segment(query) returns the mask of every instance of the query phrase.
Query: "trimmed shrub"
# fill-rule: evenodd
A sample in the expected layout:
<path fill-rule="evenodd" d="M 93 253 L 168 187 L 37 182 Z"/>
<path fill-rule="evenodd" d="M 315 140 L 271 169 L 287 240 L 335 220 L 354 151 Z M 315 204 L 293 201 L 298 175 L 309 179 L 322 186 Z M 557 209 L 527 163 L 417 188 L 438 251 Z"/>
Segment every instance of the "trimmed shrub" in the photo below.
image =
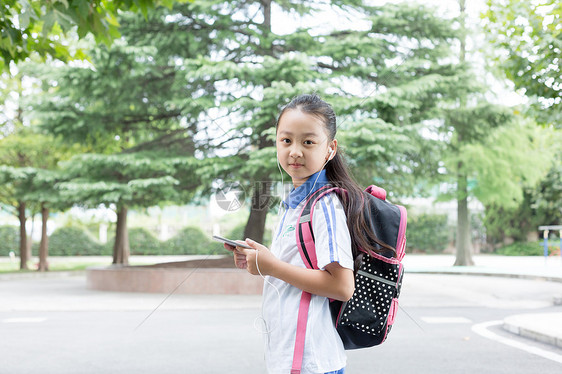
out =
<path fill-rule="evenodd" d="M 241 223 L 243 224 L 238 225 L 231 230 L 226 236 L 228 238 L 234 240 L 244 240 L 243 236 L 246 223 Z"/>
<path fill-rule="evenodd" d="M 230 239 L 237 240 L 244 240 L 244 230 L 246 226 L 246 222 L 241 224 L 235 227 L 228 233 L 226 237 Z M 267 229 L 266 228 L 264 235 L 264 239 L 262 244 L 266 246 L 266 247 L 270 247 L 272 240 L 271 231 Z"/>
<path fill-rule="evenodd" d="M 19 227 L 15 226 L 6 225 L 4 226 L 0 226 L 0 256 L 8 256 L 10 251 L 14 251 L 17 255 L 19 252 L 20 239 L 19 234 Z"/>
<path fill-rule="evenodd" d="M 104 246 L 99 243 L 82 229 L 74 227 L 63 227 L 56 230 L 49 238 L 49 255 L 56 256 L 71 256 L 94 255 L 101 255 L 104 251 Z"/>
<path fill-rule="evenodd" d="M 417 250 L 429 253 L 440 253 L 446 248 L 449 241 L 449 230 L 447 224 L 447 215 L 422 214 L 417 216 L 408 217 L 407 233 L 406 234 L 408 251 Z"/>
<path fill-rule="evenodd" d="M 159 255 L 166 254 L 165 244 L 159 240 L 148 230 L 144 228 L 132 228 L 128 230 L 129 237 L 130 255 Z M 111 248 L 113 248 L 114 241 L 114 237 L 111 243 Z"/>
<path fill-rule="evenodd" d="M 186 227 L 175 236 L 166 241 L 165 246 L 166 244 L 167 254 L 173 255 L 184 254 L 222 254 L 226 252 L 222 244 L 211 239 L 200 229 L 195 227 Z"/>
<path fill-rule="evenodd" d="M 537 241 L 533 242 L 516 242 L 506 246 L 497 249 L 495 253 L 500 255 L 511 256 L 543 256 L 544 252 L 543 241 Z M 553 255 L 558 250 L 558 246 L 553 242 L 549 242 L 549 255 Z"/>

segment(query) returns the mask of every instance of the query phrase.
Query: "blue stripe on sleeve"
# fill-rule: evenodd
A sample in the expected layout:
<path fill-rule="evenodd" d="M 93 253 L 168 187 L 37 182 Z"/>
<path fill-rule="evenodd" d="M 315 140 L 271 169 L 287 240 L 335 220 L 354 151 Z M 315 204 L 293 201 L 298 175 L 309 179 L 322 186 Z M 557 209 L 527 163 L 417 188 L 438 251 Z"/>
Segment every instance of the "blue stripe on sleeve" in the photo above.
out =
<path fill-rule="evenodd" d="M 334 259 L 333 238 L 332 227 L 330 220 L 330 215 L 329 215 L 327 207 L 322 198 L 320 202 L 323 209 L 324 216 L 326 221 L 328 232 L 329 245 L 330 255 L 330 262 L 334 262 Z"/>

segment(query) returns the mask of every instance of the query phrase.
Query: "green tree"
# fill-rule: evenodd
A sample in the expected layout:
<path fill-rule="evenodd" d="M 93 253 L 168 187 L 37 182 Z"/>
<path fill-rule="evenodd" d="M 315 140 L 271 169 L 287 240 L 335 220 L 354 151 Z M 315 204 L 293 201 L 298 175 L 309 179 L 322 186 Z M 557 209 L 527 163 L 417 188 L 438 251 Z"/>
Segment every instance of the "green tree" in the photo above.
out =
<path fill-rule="evenodd" d="M 540 182 L 536 187 L 524 189 L 522 201 L 515 207 L 506 207 L 493 203 L 486 207 L 484 224 L 485 224 L 488 243 L 495 246 L 504 242 L 506 238 L 510 238 L 516 241 L 528 241 L 530 233 L 538 233 L 537 228 L 543 225 L 559 225 L 562 221 L 562 167 L 555 163 L 548 173 Z"/>
<path fill-rule="evenodd" d="M 561 25 L 562 9 L 562 3 L 557 0 L 538 0 L 528 1 L 506 0 L 487 0 L 487 9 L 482 15 L 487 36 L 491 44 L 490 54 L 501 76 L 505 77 L 514 83 L 516 90 L 521 90 L 531 101 L 531 115 L 541 123 L 548 123 L 559 127 L 562 122 L 562 88 L 560 84 L 560 79 L 562 72 L 562 62 L 560 58 L 562 47 L 562 29 Z"/>
<path fill-rule="evenodd" d="M 57 163 L 61 160 L 67 159 L 79 150 L 75 146 L 64 144 L 55 138 L 33 132 L 30 128 L 20 126 L 16 132 L 0 139 L 0 163 L 3 167 L 2 172 L 5 185 L 0 194 L 0 203 L 18 217 L 20 224 L 20 247 L 21 269 L 27 269 L 27 263 L 31 254 L 31 241 L 28 242 L 25 225 L 30 211 L 40 211 L 42 215 L 43 227 L 40 251 L 40 270 L 46 270 L 47 241 L 46 228 L 46 221 L 51 207 L 58 211 L 70 207 L 71 202 L 67 200 L 62 200 L 54 185 L 63 177 L 55 171 Z"/>
<path fill-rule="evenodd" d="M 331 3 L 332 9 L 365 23 L 358 31 L 357 23 L 336 31 L 301 27 L 287 34 L 272 29 L 273 13 L 302 17 L 319 12 L 325 4 L 313 2 L 210 2 L 177 5 L 171 10 L 161 9 L 148 13 L 148 26 L 137 17 L 126 15 L 120 20 L 124 39 L 109 49 L 100 47 L 93 52 L 92 66 L 60 69 L 56 74 L 47 74 L 53 83 L 41 107 L 43 125 L 54 133 L 90 144 L 100 152 L 128 154 L 165 147 L 176 152 L 167 142 L 178 146 L 181 154 L 201 158 L 195 176 L 201 186 L 219 185 L 223 182 L 236 181 L 248 191 L 252 202 L 244 235 L 262 242 L 266 215 L 273 199 L 273 183 L 279 180 L 273 139 L 276 117 L 281 107 L 298 93 L 316 91 L 332 102 L 340 119 L 341 134 L 348 146 L 348 158 L 362 184 L 377 183 L 401 194 L 413 191 L 418 176 L 446 178 L 437 172 L 446 165 L 439 162 L 442 139 L 452 144 L 451 149 L 457 151 L 474 139 L 484 138 L 489 128 L 503 123 L 511 116 L 485 103 L 469 106 L 469 94 L 479 88 L 463 63 L 458 64 L 450 48 L 463 34 L 453 29 L 451 20 L 438 19 L 433 10 L 417 5 L 406 4 L 372 7 L 356 1 Z M 456 176 L 462 165 L 457 164 L 448 173 Z"/>
<path fill-rule="evenodd" d="M 531 208 L 534 210 L 536 219 L 535 226 L 544 225 L 559 225 L 562 221 L 562 164 L 558 163 L 555 163 L 545 178 L 543 178 L 537 188 L 532 191 L 532 199 Z M 560 135 L 557 140 L 558 142 L 562 141 Z"/>
<path fill-rule="evenodd" d="M 412 176 L 437 169 L 431 150 L 438 145 L 420 136 L 423 122 L 435 117 L 436 103 L 457 82 L 457 69 L 448 61 L 449 45 L 456 34 L 449 22 L 434 16 L 434 11 L 418 5 L 406 4 L 373 7 L 358 1 L 338 1 L 330 4 L 330 9 L 343 17 L 353 17 L 365 23 L 360 29 L 349 24 L 337 29 L 302 27 L 284 33 L 272 28 L 272 20 L 279 16 L 307 17 L 321 12 L 325 4 L 318 2 L 246 2 L 209 2 L 174 8 L 175 16 L 150 20 L 151 25 L 164 24 L 171 30 L 181 30 L 199 40 L 210 34 L 214 45 L 212 54 L 188 60 L 188 79 L 202 80 L 214 89 L 214 99 L 206 109 L 205 119 L 217 137 L 205 155 L 212 161 L 206 174 L 222 182 L 234 181 L 241 184 L 251 198 L 250 213 L 244 234 L 259 241 L 263 240 L 265 218 L 273 200 L 273 184 L 281 179 L 275 162 L 274 127 L 280 108 L 299 93 L 316 91 L 333 104 L 339 116 L 341 133 L 348 159 L 363 184 L 376 182 L 399 194 L 411 191 L 414 184 Z"/>
<path fill-rule="evenodd" d="M 130 207 L 149 207 L 160 203 L 184 201 L 190 197 L 199 185 L 196 170 L 198 163 L 194 158 L 176 157 L 178 158 L 164 157 L 155 153 L 133 153 L 108 155 L 96 154 L 87 154 L 75 156 L 71 160 L 61 163 L 64 172 L 69 178 L 67 182 L 60 183 L 62 198 L 67 197 L 79 205 L 91 207 L 96 207 L 102 204 L 106 206 L 114 206 L 117 214 L 117 220 L 115 238 L 113 249 L 113 263 L 127 265 L 130 251 L 127 224 L 127 214 Z"/>
<path fill-rule="evenodd" d="M 457 225 L 455 265 L 472 265 L 470 225 L 468 202 L 470 197 L 474 197 L 486 205 L 496 204 L 503 207 L 512 207 L 522 200 L 523 186 L 533 186 L 546 171 L 551 162 L 551 157 L 542 153 L 544 145 L 548 143 L 545 139 L 546 134 L 515 114 L 515 110 L 495 104 L 486 98 L 487 87 L 478 82 L 484 78 L 473 69 L 469 68 L 460 78 L 458 86 L 452 96 L 441 103 L 444 117 L 440 132 L 447 141 L 443 156 L 443 170 L 448 179 L 450 190 L 440 198 L 445 199 L 454 198 L 457 202 Z M 466 8 L 464 0 L 459 0 L 460 10 L 459 22 L 461 34 L 458 60 L 460 65 L 467 65 L 467 56 L 466 39 L 470 32 L 466 24 Z M 521 149 L 527 150 L 523 155 Z"/>
<path fill-rule="evenodd" d="M 20 269 L 28 269 L 28 240 L 26 230 L 26 223 L 27 217 L 26 213 L 27 203 L 25 200 L 25 193 L 31 189 L 32 181 L 38 169 L 27 167 L 18 168 L 4 165 L 0 165 L 0 184 L 4 187 L 0 191 L 0 201 L 3 207 L 14 208 L 9 211 L 17 217 L 20 225 L 20 246 L 19 250 L 20 254 Z"/>
<path fill-rule="evenodd" d="M 0 28 L 2 32 L 2 37 L 0 43 L 0 72 L 12 61 L 17 62 L 24 60 L 34 52 L 44 57 L 49 56 L 65 61 L 72 58 L 80 59 L 85 57 L 80 49 L 74 51 L 60 37 L 72 30 L 76 30 L 78 37 L 83 38 L 88 34 L 92 34 L 98 43 L 102 42 L 109 45 L 116 38 L 120 36 L 117 18 L 119 11 L 130 11 L 141 12 L 146 16 L 149 10 L 160 5 L 171 7 L 175 0 L 55 0 L 51 1 L 29 0 L 4 0 L 0 9 Z"/>
<path fill-rule="evenodd" d="M 39 258 L 38 271 L 48 271 L 48 247 L 49 239 L 47 233 L 47 225 L 50 212 L 65 211 L 74 205 L 74 201 L 62 195 L 58 187 L 59 183 L 64 182 L 69 176 L 55 166 L 49 169 L 39 168 L 33 178 L 32 183 L 25 195 L 25 200 L 30 203 L 33 203 L 38 209 L 41 215 L 42 228 L 39 249 Z M 61 159 L 68 158 L 67 154 Z"/>
<path fill-rule="evenodd" d="M 42 216 L 43 225 L 40 249 L 39 271 L 47 270 L 46 259 L 48 253 L 46 227 L 46 221 L 51 208 L 64 209 L 72 205 L 67 201 L 59 201 L 58 192 L 54 189 L 55 177 L 51 171 L 55 169 L 58 162 L 81 150 L 72 143 L 64 143 L 53 137 L 39 133 L 37 128 L 33 126 L 27 102 L 30 98 L 35 97 L 39 93 L 38 81 L 31 78 L 27 72 L 36 70 L 40 65 L 35 61 L 30 61 L 12 67 L 9 72 L 3 72 L 0 78 L 0 96 L 2 100 L 2 114 L 0 122 L 0 164 L 16 168 L 32 168 L 36 169 L 32 175 L 31 184 L 12 178 L 22 174 L 13 172 L 11 177 L 5 175 L 11 182 L 11 187 L 4 190 L 0 201 L 17 215 L 20 222 L 20 228 L 22 237 L 26 235 L 25 223 L 29 214 L 32 218 L 38 210 Z M 25 248 L 25 253 L 21 255 L 22 267 L 27 269 L 27 261 L 31 256 L 31 239 L 20 240 L 21 248 Z"/>
<path fill-rule="evenodd" d="M 24 90 L 23 85 L 23 75 L 18 73 L 13 74 L 9 72 L 2 72 L 0 71 L 0 136 L 4 137 L 23 125 L 23 105 L 20 99 L 23 95 Z"/>
<path fill-rule="evenodd" d="M 162 57 L 155 46 L 131 46 L 125 41 L 118 41 L 110 47 L 96 46 L 89 53 L 92 58 L 92 65 L 82 67 L 68 66 L 59 67 L 47 66 L 36 70 L 37 78 L 44 78 L 44 94 L 33 102 L 34 118 L 43 129 L 55 135 L 64 137 L 68 142 L 79 142 L 95 153 L 133 152 L 158 149 L 164 147 L 173 153 L 194 155 L 193 134 L 197 132 L 197 102 L 185 99 L 191 92 L 182 72 L 166 55 Z"/>
<path fill-rule="evenodd" d="M 562 13 L 562 5 L 557 1 L 542 0 L 526 2 L 507 0 L 488 0 L 486 10 L 482 16 L 490 47 L 488 55 L 495 63 L 496 72 L 500 77 L 509 79 L 517 90 L 529 98 L 529 104 L 523 110 L 529 117 L 534 119 L 540 124 L 560 127 L 562 93 L 559 82 L 561 73 L 560 52 L 562 37 L 560 25 L 560 17 Z M 561 215 L 556 206 L 560 200 L 557 165 L 560 164 L 560 150 L 549 148 L 542 152 L 558 154 L 558 158 L 545 178 L 535 189 L 527 187 L 523 201 L 515 208 L 505 209 L 496 205 L 490 205 L 491 212 L 487 213 L 487 227 L 490 231 L 490 240 L 503 241 L 505 236 L 525 241 L 527 232 L 536 230 L 544 222 L 559 222 Z M 511 229 L 500 224 L 503 220 L 509 222 Z M 501 214 L 501 218 L 492 216 L 494 212 Z"/>
<path fill-rule="evenodd" d="M 183 33 L 159 35 L 155 30 L 145 44 L 136 42 L 134 37 L 141 37 L 147 26 L 144 17 L 133 14 L 124 14 L 120 19 L 124 36 L 128 38 L 117 41 L 110 47 L 96 46 L 90 51 L 91 65 L 54 67 L 48 66 L 38 70 L 38 77 L 43 77 L 45 93 L 32 104 L 36 114 L 34 118 L 45 130 L 71 142 L 76 141 L 87 147 L 94 154 L 77 157 L 64 166 L 74 180 L 62 184 L 66 196 L 85 205 L 94 207 L 100 204 L 116 204 L 117 218 L 113 263 L 126 264 L 129 254 L 126 223 L 127 210 L 131 207 L 146 207 L 171 201 L 184 202 L 192 198 L 194 189 L 202 188 L 195 164 L 200 163 L 195 157 L 197 150 L 194 138 L 198 131 L 199 114 L 205 102 L 211 100 L 206 96 L 193 97 L 193 92 L 201 89 L 199 81 L 188 81 L 179 52 L 183 52 L 190 35 Z M 196 53 L 205 52 L 203 45 Z M 89 170 L 87 177 L 82 173 Z"/>
<path fill-rule="evenodd" d="M 524 2 L 509 0 L 487 0 L 487 10 L 481 15 L 490 45 L 488 55 L 495 63 L 495 70 L 498 75 L 513 82 L 515 89 L 522 93 L 529 99 L 529 103 L 523 110 L 529 117 L 546 126 L 553 126 L 559 129 L 562 122 L 561 110 L 562 94 L 560 80 L 562 63 L 560 59 L 562 40 L 561 25 L 562 5 L 559 1 L 543 0 Z M 518 208 L 501 212 L 514 226 L 514 230 L 526 232 L 548 223 L 558 224 L 562 218 L 559 208 L 560 203 L 559 168 L 562 159 L 559 150 L 544 150 L 558 154 L 557 159 L 548 174 L 536 189 L 528 189 L 524 200 Z M 504 233 L 500 230 L 498 239 L 502 239 L 502 234 L 518 238 L 517 233 L 508 230 Z"/>
<path fill-rule="evenodd" d="M 489 132 L 485 139 L 481 139 L 477 142 L 463 144 L 458 153 L 446 161 L 454 163 L 464 162 L 464 168 L 469 178 L 474 181 L 470 187 L 470 193 L 485 204 L 495 204 L 510 208 L 516 207 L 523 199 L 524 187 L 534 187 L 548 171 L 554 156 L 548 151 L 553 149 L 552 140 L 555 132 L 538 128 L 534 122 L 515 117 L 509 122 Z M 526 152 L 521 152 L 522 148 Z"/>
<path fill-rule="evenodd" d="M 466 142 L 459 147 L 458 152 L 449 155 L 445 163 L 453 168 L 457 165 L 462 164 L 462 172 L 466 177 L 467 183 L 466 196 L 473 196 L 486 206 L 486 227 L 496 226 L 500 232 L 519 231 L 519 238 L 523 240 L 528 231 L 530 222 L 534 221 L 531 210 L 522 209 L 521 205 L 528 197 L 529 192 L 536 188 L 540 181 L 547 173 L 552 163 L 553 155 L 549 150 L 553 149 L 553 141 L 554 133 L 537 126 L 534 122 L 516 117 L 488 132 L 486 139 L 481 138 L 474 142 Z M 509 211 L 517 211 L 522 225 L 514 225 L 513 219 L 509 215 Z M 490 238 L 497 236 L 497 232 L 490 231 Z"/>

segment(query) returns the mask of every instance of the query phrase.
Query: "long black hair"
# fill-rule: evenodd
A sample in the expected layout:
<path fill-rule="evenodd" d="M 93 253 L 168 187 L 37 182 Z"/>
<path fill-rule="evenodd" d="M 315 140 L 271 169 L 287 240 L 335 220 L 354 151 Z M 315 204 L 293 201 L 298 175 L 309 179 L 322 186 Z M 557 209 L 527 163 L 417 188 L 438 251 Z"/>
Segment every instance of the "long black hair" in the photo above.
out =
<path fill-rule="evenodd" d="M 370 254 L 375 253 L 382 254 L 391 251 L 395 254 L 395 249 L 378 239 L 367 221 L 365 206 L 366 197 L 364 192 L 353 178 L 345 159 L 338 152 L 325 166 L 327 178 L 332 185 L 346 190 L 348 194 L 338 194 L 347 217 L 347 224 L 351 237 L 353 258 L 357 258 L 362 253 Z M 329 141 L 334 140 L 337 132 L 336 115 L 331 105 L 324 101 L 317 94 L 303 94 L 296 97 L 281 110 L 277 122 L 277 128 L 280 119 L 287 110 L 298 110 L 316 117 L 322 120 L 328 132 Z"/>

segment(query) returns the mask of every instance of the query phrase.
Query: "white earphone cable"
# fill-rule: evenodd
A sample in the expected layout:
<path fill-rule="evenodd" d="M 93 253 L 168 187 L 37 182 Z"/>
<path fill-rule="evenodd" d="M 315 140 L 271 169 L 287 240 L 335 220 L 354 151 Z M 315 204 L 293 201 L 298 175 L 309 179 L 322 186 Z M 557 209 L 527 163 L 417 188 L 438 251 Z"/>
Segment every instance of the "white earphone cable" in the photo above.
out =
<path fill-rule="evenodd" d="M 259 332 L 267 335 L 273 331 L 268 329 L 266 320 L 263 316 L 263 303 L 262 305 L 262 315 L 257 317 L 254 321 L 254 328 Z M 279 322 L 281 319 L 281 298 L 279 289 L 268 280 L 266 278 L 261 272 L 258 261 L 259 251 L 256 250 L 256 267 L 259 274 L 264 280 L 268 284 L 275 290 L 278 296 L 279 304 L 279 308 L 277 308 L 279 315 Z M 326 161 L 318 172 L 318 174 L 309 192 L 303 200 L 305 200 L 312 193 L 320 175 L 320 173 L 331 159 L 332 154 L 335 152 L 332 148 L 330 151 L 330 157 Z M 280 203 L 280 206 L 278 214 L 278 217 L 281 211 L 281 206 L 284 206 L 283 203 L 285 199 L 285 190 L 283 180 L 283 173 L 282 173 L 278 157 L 276 153 L 276 159 L 278 168 L 280 172 L 282 180 L 283 197 Z M 258 320 L 262 320 L 266 328 L 265 330 L 260 330 L 256 324 Z"/>
<path fill-rule="evenodd" d="M 317 172 L 318 174 L 309 192 L 303 199 L 304 200 L 306 200 L 314 190 L 315 185 L 320 176 L 320 173 L 331 159 L 332 158 L 328 158 L 319 171 Z M 334 153 L 333 152 L 333 150 L 332 150 L 330 154 Z"/>
<path fill-rule="evenodd" d="M 262 315 L 255 318 L 254 323 L 254 328 L 259 332 L 263 334 L 267 334 L 272 333 L 270 332 L 274 330 L 269 330 L 265 319 L 263 316 L 263 304 L 262 307 Z M 277 294 L 279 303 L 279 307 L 277 309 L 279 313 L 279 322 L 281 319 L 281 298 L 280 293 L 278 288 L 266 279 L 266 277 L 262 274 L 260 268 L 259 270 L 259 266 L 258 259 L 259 251 L 256 250 L 256 267 L 260 276 L 264 279 L 265 282 L 275 289 L 275 290 Z M 260 320 L 262 321 L 266 329 L 265 330 L 261 330 L 257 327 L 256 323 L 259 319 Z"/>
<path fill-rule="evenodd" d="M 283 207 L 283 203 L 285 199 L 285 193 L 284 178 L 283 173 L 281 169 L 279 161 L 278 155 L 276 152 L 276 159 L 278 168 L 280 172 L 281 178 L 281 187 L 283 196 L 280 202 L 280 205 L 278 211 L 278 216 L 280 215 L 281 211 L 281 207 Z"/>

